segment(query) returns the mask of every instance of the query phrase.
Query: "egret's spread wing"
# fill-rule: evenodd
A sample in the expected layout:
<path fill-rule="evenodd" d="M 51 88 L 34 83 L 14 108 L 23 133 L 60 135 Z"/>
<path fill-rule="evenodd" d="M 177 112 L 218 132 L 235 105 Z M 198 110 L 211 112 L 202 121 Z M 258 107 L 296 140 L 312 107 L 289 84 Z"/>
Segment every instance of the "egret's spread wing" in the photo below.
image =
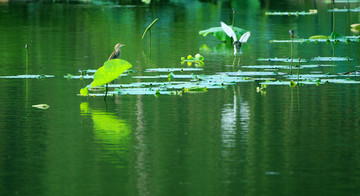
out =
<path fill-rule="evenodd" d="M 243 43 L 247 42 L 247 41 L 250 36 L 250 32 L 249 31 L 245 33 L 241 36 L 241 37 L 239 41 Z"/>
<path fill-rule="evenodd" d="M 233 38 L 234 42 L 237 41 L 237 38 L 235 33 L 229 26 L 222 22 L 220 22 L 221 26 L 223 30 L 228 36 Z"/>

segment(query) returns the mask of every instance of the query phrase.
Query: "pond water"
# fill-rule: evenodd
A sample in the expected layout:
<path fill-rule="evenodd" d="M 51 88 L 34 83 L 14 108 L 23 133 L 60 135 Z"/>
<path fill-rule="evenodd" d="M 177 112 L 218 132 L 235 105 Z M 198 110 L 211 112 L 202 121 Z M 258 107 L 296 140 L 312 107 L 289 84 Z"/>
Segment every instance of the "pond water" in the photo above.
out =
<path fill-rule="evenodd" d="M 266 94 L 257 93 L 256 88 L 263 82 L 262 77 L 286 80 L 277 76 L 253 76 L 261 80 L 239 83 L 218 89 L 210 89 L 201 93 L 185 93 L 181 95 L 120 95 L 109 97 L 106 102 L 101 97 L 79 97 L 79 90 L 92 80 L 64 79 L 67 74 L 78 74 L 78 69 L 97 69 L 105 62 L 118 42 L 125 44 L 121 56 L 132 64 L 135 73 L 120 78 L 116 83 L 149 82 L 166 82 L 168 79 L 148 79 L 134 76 L 152 75 L 144 71 L 149 68 L 197 68 L 193 65 L 181 64 L 180 58 L 201 53 L 205 59 L 200 71 L 186 73 L 214 75 L 221 72 L 260 71 L 255 65 L 280 65 L 270 71 L 288 73 L 290 69 L 280 69 L 290 63 L 258 61 L 259 58 L 290 58 L 290 43 L 269 43 L 269 40 L 290 40 L 289 29 L 295 29 L 295 38 L 307 38 L 313 35 L 330 35 L 332 28 L 332 14 L 326 10 L 332 7 L 320 0 L 305 3 L 282 1 L 266 5 L 251 0 L 239 2 L 220 1 L 216 3 L 193 1 L 185 2 L 177 1 L 159 5 L 114 5 L 35 3 L 0 3 L 0 76 L 12 76 L 28 74 L 48 74 L 56 77 L 43 79 L 10 79 L 0 78 L 0 195 L 255 195 L 358 195 L 360 191 L 360 84 L 327 83 L 319 85 L 303 85 L 292 88 L 288 85 L 267 85 Z M 336 74 L 358 70 L 360 59 L 360 42 L 333 43 L 293 43 L 293 57 L 306 59 L 300 74 Z M 220 20 L 230 25 L 232 18 L 232 8 L 236 9 L 235 25 L 251 31 L 251 37 L 242 49 L 241 62 L 233 64 L 232 47 L 220 42 L 210 35 L 206 37 L 199 35 L 199 31 L 220 25 Z M 335 15 L 335 31 L 345 35 L 355 35 L 349 25 L 360 22 L 359 12 L 342 12 Z M 265 11 L 306 11 L 317 8 L 318 14 L 302 16 L 266 16 Z M 151 32 L 151 55 L 149 48 L 149 34 L 142 41 L 141 36 L 145 29 L 155 18 L 159 18 Z M 313 62 L 314 57 L 345 57 L 353 59 L 346 61 Z M 51 107 L 44 110 L 32 107 L 36 104 L 46 104 Z M 26 58 L 25 43 L 28 44 L 28 62 Z M 360 3 L 353 3 L 350 8 L 360 7 Z M 336 4 L 340 9 L 348 4 Z M 351 76 L 351 80 L 359 81 L 356 76 Z"/>

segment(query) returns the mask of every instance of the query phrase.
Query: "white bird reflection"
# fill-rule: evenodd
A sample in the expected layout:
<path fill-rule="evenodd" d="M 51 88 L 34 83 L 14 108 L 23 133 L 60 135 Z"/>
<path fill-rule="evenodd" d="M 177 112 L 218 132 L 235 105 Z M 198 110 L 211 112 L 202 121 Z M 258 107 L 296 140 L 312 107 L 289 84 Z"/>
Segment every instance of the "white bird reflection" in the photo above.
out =
<path fill-rule="evenodd" d="M 225 104 L 222 110 L 221 115 L 221 136 L 223 149 L 222 153 L 224 157 L 227 157 L 229 154 L 228 150 L 231 151 L 229 148 L 234 148 L 239 139 L 242 141 L 247 142 L 247 134 L 249 130 L 250 118 L 250 107 L 248 103 L 239 96 L 236 95 L 236 91 L 234 91 L 233 103 L 229 104 Z"/>

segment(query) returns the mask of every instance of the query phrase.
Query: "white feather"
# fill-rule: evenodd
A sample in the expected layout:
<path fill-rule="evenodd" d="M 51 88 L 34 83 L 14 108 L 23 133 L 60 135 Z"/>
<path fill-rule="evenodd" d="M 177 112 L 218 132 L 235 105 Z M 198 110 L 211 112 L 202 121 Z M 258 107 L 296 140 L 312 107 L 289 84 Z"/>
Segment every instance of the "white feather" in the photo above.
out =
<path fill-rule="evenodd" d="M 221 26 L 223 30 L 228 36 L 233 38 L 234 42 L 237 41 L 237 38 L 235 33 L 229 26 L 222 22 L 220 22 Z"/>
<path fill-rule="evenodd" d="M 248 42 L 247 41 L 250 36 L 250 32 L 245 32 L 247 33 L 244 33 L 241 37 L 239 41 L 242 43 Z"/>

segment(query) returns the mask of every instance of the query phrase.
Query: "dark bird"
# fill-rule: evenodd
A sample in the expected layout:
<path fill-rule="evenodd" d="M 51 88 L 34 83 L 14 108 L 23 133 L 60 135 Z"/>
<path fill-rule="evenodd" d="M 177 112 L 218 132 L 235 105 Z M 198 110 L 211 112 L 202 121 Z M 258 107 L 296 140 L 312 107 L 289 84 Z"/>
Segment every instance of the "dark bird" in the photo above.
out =
<path fill-rule="evenodd" d="M 121 49 L 119 49 L 123 46 L 125 46 L 124 44 L 118 43 L 117 43 L 114 48 L 115 49 L 109 57 L 108 60 L 115 59 L 119 59 L 121 54 Z M 106 90 L 104 98 L 105 102 L 106 100 L 108 89 L 108 84 L 106 84 Z"/>
<path fill-rule="evenodd" d="M 113 59 L 117 59 L 120 58 L 121 53 L 121 49 L 119 49 L 123 46 L 125 46 L 124 44 L 118 43 L 117 43 L 114 48 L 115 50 L 115 52 L 114 50 L 108 59 L 109 60 Z"/>

